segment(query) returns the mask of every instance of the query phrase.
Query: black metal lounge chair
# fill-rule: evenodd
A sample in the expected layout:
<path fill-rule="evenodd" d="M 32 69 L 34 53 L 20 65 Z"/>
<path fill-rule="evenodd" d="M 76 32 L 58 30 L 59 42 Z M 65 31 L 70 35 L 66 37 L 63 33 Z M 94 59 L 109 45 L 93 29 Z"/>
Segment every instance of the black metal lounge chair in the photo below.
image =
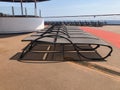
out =
<path fill-rule="evenodd" d="M 24 48 L 20 57 L 21 60 L 27 52 L 31 51 L 33 47 L 37 44 L 46 44 L 51 45 L 55 48 L 51 51 L 53 54 L 57 51 L 55 49 L 57 45 L 61 45 L 62 46 L 62 50 L 58 51 L 63 54 L 63 59 L 64 57 L 64 53 L 68 51 L 66 49 L 65 51 L 65 46 L 70 45 L 74 48 L 74 50 L 77 54 L 78 56 L 83 57 L 87 59 L 94 60 L 101 60 L 105 59 L 109 56 L 110 56 L 113 50 L 111 46 L 109 45 L 104 41 L 94 36 L 83 31 L 82 30 L 78 31 L 78 28 L 77 28 L 70 26 L 70 27 L 63 25 L 59 26 L 61 25 L 53 25 L 52 27 L 48 28 L 49 29 L 45 31 L 41 33 L 42 32 L 37 33 L 22 40 L 23 41 L 30 41 L 30 43 Z M 88 57 L 88 56 L 83 54 L 82 52 L 90 52 L 88 51 L 99 53 L 96 50 L 100 47 L 102 47 L 100 46 L 106 47 L 110 50 L 108 52 L 105 56 L 101 57 Z M 81 45 L 85 46 L 89 46 L 89 48 L 85 48 L 81 47 Z M 73 32 L 73 30 L 78 32 L 77 33 Z"/>

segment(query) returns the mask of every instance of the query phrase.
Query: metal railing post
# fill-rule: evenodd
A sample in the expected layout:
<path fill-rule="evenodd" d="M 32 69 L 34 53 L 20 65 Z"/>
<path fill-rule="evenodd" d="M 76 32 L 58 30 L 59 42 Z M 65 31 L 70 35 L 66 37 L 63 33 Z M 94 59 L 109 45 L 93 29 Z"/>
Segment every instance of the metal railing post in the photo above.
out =
<path fill-rule="evenodd" d="M 14 11 L 14 7 L 12 5 L 12 15 L 14 16 L 15 15 Z"/>
<path fill-rule="evenodd" d="M 39 15 L 41 18 L 41 10 L 39 10 Z"/>
<path fill-rule="evenodd" d="M 37 15 L 37 2 L 38 1 L 34 0 L 35 7 L 34 11 L 36 17 Z"/>
<path fill-rule="evenodd" d="M 25 14 L 27 17 L 27 8 L 25 6 Z"/>
<path fill-rule="evenodd" d="M 21 15 L 23 15 L 23 0 L 21 0 Z"/>

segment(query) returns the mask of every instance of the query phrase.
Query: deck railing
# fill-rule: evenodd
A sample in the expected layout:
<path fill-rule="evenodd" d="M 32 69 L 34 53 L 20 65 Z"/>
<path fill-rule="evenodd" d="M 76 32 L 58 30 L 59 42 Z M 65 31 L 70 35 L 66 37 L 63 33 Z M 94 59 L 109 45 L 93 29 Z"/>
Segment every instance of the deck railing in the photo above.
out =
<path fill-rule="evenodd" d="M 8 16 L 14 16 L 12 17 L 17 16 L 27 16 L 25 17 L 30 16 L 35 16 L 39 17 L 37 16 L 41 17 L 41 10 L 39 10 L 41 9 L 37 10 L 37 15 L 35 15 L 35 9 L 33 8 L 27 7 L 23 7 L 23 11 L 21 11 L 21 7 L 10 6 L 2 7 L 0 5 L 0 16 L 5 16 L 3 17 Z"/>

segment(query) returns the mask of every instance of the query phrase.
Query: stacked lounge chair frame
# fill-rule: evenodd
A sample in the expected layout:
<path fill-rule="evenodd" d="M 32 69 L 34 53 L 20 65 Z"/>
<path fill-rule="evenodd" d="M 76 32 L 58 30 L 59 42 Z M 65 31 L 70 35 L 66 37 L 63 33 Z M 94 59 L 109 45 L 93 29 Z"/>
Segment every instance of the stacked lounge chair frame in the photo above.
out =
<path fill-rule="evenodd" d="M 49 28 L 47 28 L 36 33 L 28 37 L 27 37 L 21 41 L 30 41 L 30 42 L 23 50 L 20 56 L 20 59 L 22 59 L 25 55 L 26 54 L 31 51 L 33 47 L 34 47 L 38 44 L 46 44 L 51 45 L 55 48 L 51 51 L 48 52 L 53 54 L 56 53 L 57 53 L 55 47 L 56 49 L 57 45 L 61 45 L 63 49 L 58 52 L 62 53 L 64 59 L 64 53 L 68 51 L 65 50 L 65 46 L 70 45 L 74 48 L 74 50 L 79 57 L 81 57 L 92 60 L 103 60 L 107 58 L 109 56 L 110 56 L 113 50 L 111 46 L 107 43 L 104 41 L 93 35 L 91 35 L 91 34 L 77 28 L 73 26 L 57 25 L 51 25 L 53 26 L 49 26 Z M 85 51 L 85 52 L 89 51 L 93 51 L 98 53 L 96 50 L 101 47 L 101 46 L 106 47 L 109 49 L 107 54 L 105 56 L 101 57 L 88 57 L 88 56 L 81 53 L 81 52 Z M 85 48 L 81 47 L 82 45 L 85 46 L 89 46 L 89 48 Z"/>

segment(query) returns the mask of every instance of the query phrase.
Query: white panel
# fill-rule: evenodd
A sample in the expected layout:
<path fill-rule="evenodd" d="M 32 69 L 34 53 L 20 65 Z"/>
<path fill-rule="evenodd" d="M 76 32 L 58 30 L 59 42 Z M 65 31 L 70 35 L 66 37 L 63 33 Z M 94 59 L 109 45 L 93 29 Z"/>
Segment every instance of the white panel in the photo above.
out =
<path fill-rule="evenodd" d="M 42 18 L 28 17 L 0 17 L 0 33 L 17 33 L 26 32 L 30 32 L 42 29 L 44 28 L 44 19 Z"/>

